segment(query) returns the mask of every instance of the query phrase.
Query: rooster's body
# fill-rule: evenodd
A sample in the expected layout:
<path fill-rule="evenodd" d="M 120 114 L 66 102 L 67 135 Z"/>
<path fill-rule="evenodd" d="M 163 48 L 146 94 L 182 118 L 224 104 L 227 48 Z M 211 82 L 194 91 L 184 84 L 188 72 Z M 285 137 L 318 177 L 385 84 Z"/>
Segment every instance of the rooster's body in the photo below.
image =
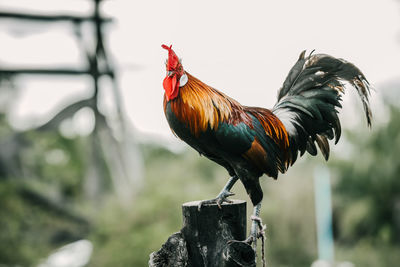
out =
<path fill-rule="evenodd" d="M 262 193 L 258 179 L 264 173 L 276 179 L 279 171 L 284 172 L 288 163 L 288 152 L 289 145 L 287 133 L 284 126 L 276 116 L 268 109 L 244 107 L 234 100 L 201 82 L 186 72 L 189 81 L 180 91 L 180 96 L 172 101 L 165 101 L 164 106 L 166 117 L 171 128 L 177 136 L 203 155 L 226 168 L 231 176 L 238 176 L 244 184 L 254 205 L 260 202 L 262 198 Z"/>
<path fill-rule="evenodd" d="M 283 173 L 296 161 L 298 154 L 303 155 L 306 150 L 313 155 L 317 154 L 317 144 L 326 160 L 329 155 L 329 144 L 327 139 L 339 140 L 341 131 L 340 122 L 337 115 L 344 87 L 341 81 L 349 82 L 358 92 L 363 104 L 369 126 L 371 122 L 371 113 L 368 100 L 369 94 L 369 84 L 360 70 L 351 63 L 322 54 L 305 56 L 304 51 L 289 73 L 278 95 L 278 101 L 271 110 L 262 108 L 243 106 L 236 101 L 202 82 L 185 71 L 171 47 L 162 46 L 170 51 L 167 66 L 168 74 L 164 81 L 165 96 L 164 101 L 164 111 L 170 127 L 177 136 L 203 155 L 227 169 L 230 175 L 241 180 L 245 187 L 254 206 L 261 202 L 263 195 L 258 178 L 265 174 L 276 179 L 279 172 Z"/>

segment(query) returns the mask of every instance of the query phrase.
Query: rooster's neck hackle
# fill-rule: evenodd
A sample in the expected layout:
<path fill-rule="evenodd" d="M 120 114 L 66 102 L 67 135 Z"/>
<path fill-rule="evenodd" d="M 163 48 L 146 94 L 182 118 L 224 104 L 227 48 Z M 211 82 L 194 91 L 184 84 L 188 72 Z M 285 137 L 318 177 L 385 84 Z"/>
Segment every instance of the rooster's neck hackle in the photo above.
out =
<path fill-rule="evenodd" d="M 205 132 L 209 128 L 215 131 L 218 127 L 219 123 L 229 120 L 232 116 L 232 110 L 240 106 L 239 103 L 213 88 L 207 85 L 188 73 L 186 73 L 188 80 L 185 86 L 181 87 L 178 96 L 174 99 L 170 101 L 171 109 L 173 112 L 181 122 L 185 122 L 192 133 L 197 137 L 201 132 Z M 167 101 L 165 98 L 164 109 L 165 109 Z"/>

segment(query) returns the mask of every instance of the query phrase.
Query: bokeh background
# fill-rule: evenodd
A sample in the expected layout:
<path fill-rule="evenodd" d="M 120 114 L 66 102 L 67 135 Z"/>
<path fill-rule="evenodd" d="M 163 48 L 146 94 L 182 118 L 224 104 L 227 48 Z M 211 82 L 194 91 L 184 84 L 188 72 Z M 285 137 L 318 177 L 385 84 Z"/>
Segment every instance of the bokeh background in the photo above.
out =
<path fill-rule="evenodd" d="M 328 164 L 321 157 L 305 156 L 276 181 L 265 177 L 261 179 L 264 192 L 262 217 L 267 226 L 267 259 L 271 266 L 309 266 L 318 258 L 317 229 L 315 212 L 314 177 L 322 165 L 327 167 L 331 178 L 333 230 L 335 261 L 358 266 L 396 266 L 400 261 L 400 3 L 394 0 L 368 1 L 357 0 L 351 1 L 211 1 L 35 0 L 0 0 L 0 266 L 146 266 L 151 252 L 159 249 L 169 236 L 181 228 L 181 204 L 188 201 L 211 198 L 218 193 L 228 178 L 225 170 L 199 155 L 171 134 L 162 110 L 162 80 L 165 75 L 166 52 L 159 45 L 172 44 L 187 71 L 246 105 L 272 107 L 284 78 L 302 50 L 331 54 L 354 63 L 361 69 L 375 89 L 371 98 L 374 119 L 372 129 L 368 129 L 355 93 L 349 90 L 345 97 L 341 117 L 344 133 L 338 145 L 333 148 Z M 248 200 L 242 185 L 238 183 L 234 188 L 237 198 Z"/>

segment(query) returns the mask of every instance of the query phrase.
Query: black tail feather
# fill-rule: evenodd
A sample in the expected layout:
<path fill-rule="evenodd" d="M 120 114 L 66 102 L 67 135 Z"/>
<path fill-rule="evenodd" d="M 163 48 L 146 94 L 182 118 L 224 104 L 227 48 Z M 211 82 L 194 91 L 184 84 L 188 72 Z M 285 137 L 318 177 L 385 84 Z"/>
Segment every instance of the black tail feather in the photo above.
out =
<path fill-rule="evenodd" d="M 298 60 L 292 68 L 284 82 L 278 94 L 278 101 L 274 107 L 273 111 L 283 123 L 289 134 L 290 152 L 290 158 L 289 163 L 292 165 L 297 158 L 298 151 L 302 156 L 306 150 L 312 155 L 317 155 L 316 142 L 325 159 L 329 159 L 329 144 L 327 140 L 335 139 L 336 144 L 341 136 L 341 127 L 338 115 L 338 108 L 341 108 L 341 96 L 344 92 L 344 88 L 343 81 L 347 82 L 356 89 L 362 102 L 368 126 L 371 126 L 372 115 L 369 104 L 370 86 L 367 80 L 360 70 L 354 65 L 344 60 L 335 58 L 324 54 L 320 54 L 305 56 L 305 51 L 302 51 Z"/>

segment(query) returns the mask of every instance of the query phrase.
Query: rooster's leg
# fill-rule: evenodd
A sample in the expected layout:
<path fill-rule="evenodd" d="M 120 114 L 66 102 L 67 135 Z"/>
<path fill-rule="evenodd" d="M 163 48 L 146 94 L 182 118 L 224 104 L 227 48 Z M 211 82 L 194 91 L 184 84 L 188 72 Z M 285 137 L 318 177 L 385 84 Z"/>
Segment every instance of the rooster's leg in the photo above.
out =
<path fill-rule="evenodd" d="M 231 189 L 238 179 L 238 177 L 236 176 L 232 176 L 227 183 L 221 191 L 216 198 L 208 200 L 201 201 L 198 206 L 198 210 L 200 211 L 202 206 L 204 205 L 211 204 L 217 204 L 220 209 L 221 209 L 221 204 L 225 202 L 230 203 L 232 202 L 228 199 L 227 198 L 234 195 L 234 193 L 230 192 Z"/>
<path fill-rule="evenodd" d="M 233 240 L 228 241 L 228 244 L 231 245 L 235 243 L 243 243 L 240 247 L 239 246 L 240 250 L 246 251 L 246 255 L 249 256 L 248 251 L 246 247 L 248 247 L 251 251 L 251 248 L 254 252 L 253 256 L 251 256 L 251 262 L 254 256 L 254 260 L 256 260 L 257 244 L 257 239 L 260 238 L 262 242 L 262 246 L 261 250 L 262 254 L 262 267 L 266 267 L 264 242 L 265 240 L 265 227 L 262 223 L 261 218 L 259 217 L 261 205 L 261 203 L 260 203 L 255 206 L 254 205 L 253 214 L 251 217 L 252 223 L 249 237 L 243 241 Z M 243 245 L 244 244 L 247 246 L 243 247 Z"/>
<path fill-rule="evenodd" d="M 254 250 L 256 249 L 257 245 L 257 239 L 260 238 L 263 240 L 265 239 L 265 234 L 264 229 L 265 231 L 265 226 L 263 226 L 261 218 L 260 219 L 259 214 L 260 216 L 261 202 L 254 207 L 253 214 L 251 217 L 252 223 L 250 232 L 250 236 L 245 240 L 246 243 L 251 244 Z"/>

